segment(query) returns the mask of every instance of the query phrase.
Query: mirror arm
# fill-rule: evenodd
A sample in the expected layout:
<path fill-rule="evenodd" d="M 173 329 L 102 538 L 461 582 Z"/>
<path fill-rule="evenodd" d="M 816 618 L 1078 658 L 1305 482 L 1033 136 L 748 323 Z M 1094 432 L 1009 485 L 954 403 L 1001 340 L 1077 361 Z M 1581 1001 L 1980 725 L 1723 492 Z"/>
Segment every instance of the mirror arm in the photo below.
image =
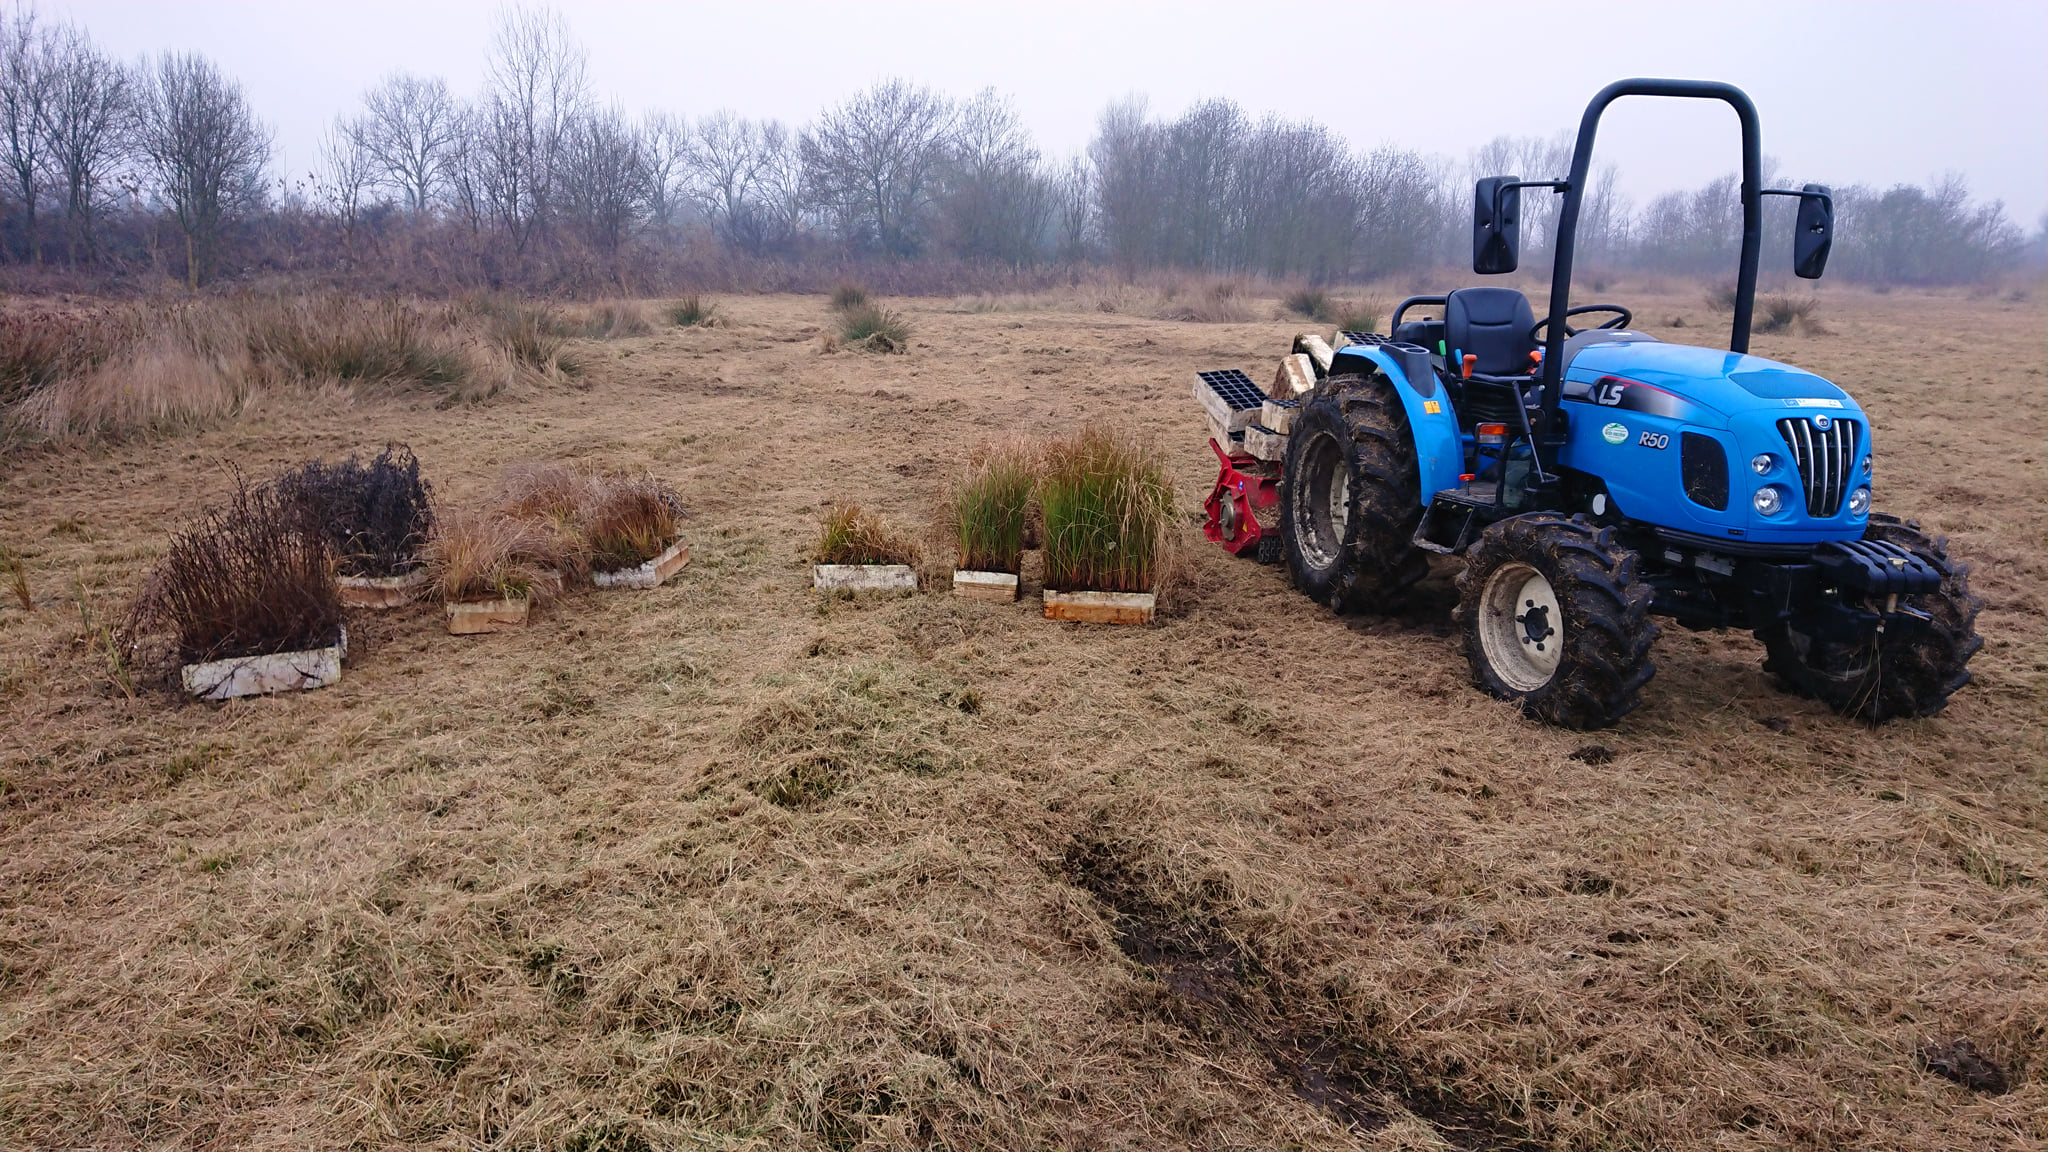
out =
<path fill-rule="evenodd" d="M 1759 194 L 1765 196 L 1785 196 L 1799 198 L 1811 197 L 1821 200 L 1832 213 L 1832 199 L 1830 193 L 1822 192 L 1801 191 L 1785 189 L 1762 189 Z"/>
<path fill-rule="evenodd" d="M 1511 189 L 1538 187 L 1552 188 L 1554 194 L 1562 194 L 1570 188 L 1569 181 L 1557 180 L 1546 181 L 1518 181 L 1498 186 L 1494 191 L 1492 210 L 1493 217 L 1497 222 L 1500 217 L 1500 200 L 1503 193 Z"/>

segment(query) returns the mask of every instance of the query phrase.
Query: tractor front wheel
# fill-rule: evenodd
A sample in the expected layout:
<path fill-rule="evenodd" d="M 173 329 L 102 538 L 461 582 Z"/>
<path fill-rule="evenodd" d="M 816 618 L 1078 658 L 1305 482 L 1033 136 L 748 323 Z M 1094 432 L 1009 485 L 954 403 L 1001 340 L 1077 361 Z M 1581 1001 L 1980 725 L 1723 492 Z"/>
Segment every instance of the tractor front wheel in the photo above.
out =
<path fill-rule="evenodd" d="M 1578 730 L 1610 726 L 1638 705 L 1640 691 L 1655 673 L 1648 653 L 1659 630 L 1648 614 L 1653 590 L 1637 578 L 1638 557 L 1617 543 L 1613 529 L 1597 527 L 1585 518 L 1534 512 L 1490 525 L 1468 552 L 1465 570 L 1456 578 L 1461 600 L 1456 611 L 1476 684 L 1493 695 L 1516 702 L 1533 718 Z"/>
<path fill-rule="evenodd" d="M 1320 384 L 1293 424 L 1281 485 L 1281 522 L 1284 526 L 1284 555 L 1295 583 L 1308 596 L 1337 610 L 1385 611 L 1397 595 L 1428 573 L 1426 557 L 1411 541 L 1421 514 L 1419 469 L 1405 409 L 1386 375 L 1334 374 Z"/>
<path fill-rule="evenodd" d="M 1799 632 L 1782 620 L 1756 633 L 1766 650 L 1764 668 L 1794 692 L 1821 700 L 1838 714 L 1875 723 L 1895 718 L 1931 716 L 1944 709 L 1951 695 L 1972 679 L 1966 665 L 1983 644 L 1973 627 L 1982 602 L 1968 589 L 1968 565 L 1949 559 L 1942 539 L 1928 536 L 1916 523 L 1878 512 L 1871 516 L 1864 538 L 1898 545 L 1927 561 L 1943 578 L 1934 593 L 1901 598 L 1904 605 L 1929 615 L 1928 624 L 1896 640 L 1883 635 L 1855 644 L 1831 643 Z"/>

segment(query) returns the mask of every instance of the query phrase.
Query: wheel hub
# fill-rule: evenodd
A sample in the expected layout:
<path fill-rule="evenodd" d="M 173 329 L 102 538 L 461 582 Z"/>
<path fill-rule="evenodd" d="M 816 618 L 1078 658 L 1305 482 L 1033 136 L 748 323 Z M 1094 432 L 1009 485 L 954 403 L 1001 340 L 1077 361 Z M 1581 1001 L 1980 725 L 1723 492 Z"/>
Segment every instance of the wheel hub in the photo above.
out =
<path fill-rule="evenodd" d="M 1342 552 L 1349 519 L 1349 467 L 1343 450 L 1334 437 L 1325 434 L 1317 437 L 1304 454 L 1303 499 L 1297 503 L 1294 518 L 1294 532 L 1305 559 L 1312 568 L 1322 570 L 1336 564 Z"/>
<path fill-rule="evenodd" d="M 1483 607 L 1478 624 L 1482 649 L 1492 670 L 1505 685 L 1517 692 L 1532 692 L 1548 684 L 1560 665 L 1564 637 L 1561 632 L 1563 618 L 1554 588 L 1543 574 L 1527 564 L 1515 563 L 1502 566 L 1489 577 L 1483 593 Z"/>

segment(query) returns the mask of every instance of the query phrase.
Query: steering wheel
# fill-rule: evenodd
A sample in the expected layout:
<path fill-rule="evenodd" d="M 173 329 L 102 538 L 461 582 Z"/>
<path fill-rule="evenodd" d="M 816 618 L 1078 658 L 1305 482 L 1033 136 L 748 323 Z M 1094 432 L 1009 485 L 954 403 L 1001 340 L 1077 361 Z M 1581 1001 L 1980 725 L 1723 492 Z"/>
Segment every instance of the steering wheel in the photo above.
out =
<path fill-rule="evenodd" d="M 1627 307 L 1611 304 L 1595 304 L 1568 309 L 1565 313 L 1565 318 L 1590 313 L 1616 313 L 1609 321 L 1595 326 L 1603 330 L 1616 330 L 1629 328 L 1632 322 L 1632 313 Z M 1546 343 L 1545 337 L 1541 334 L 1550 321 L 1547 316 L 1533 325 L 1530 331 L 1530 339 L 1539 344 Z M 1568 336 L 1575 336 L 1586 330 L 1572 327 L 1568 323 L 1563 327 Z"/>

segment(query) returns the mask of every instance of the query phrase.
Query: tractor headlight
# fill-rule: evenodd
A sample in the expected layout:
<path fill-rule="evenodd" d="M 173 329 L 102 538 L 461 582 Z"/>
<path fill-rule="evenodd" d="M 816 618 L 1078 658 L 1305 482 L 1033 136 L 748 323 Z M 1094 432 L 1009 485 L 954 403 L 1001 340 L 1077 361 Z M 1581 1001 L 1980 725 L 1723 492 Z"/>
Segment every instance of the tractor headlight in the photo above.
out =
<path fill-rule="evenodd" d="M 1848 500 L 1847 504 L 1849 512 L 1854 516 L 1863 516 L 1869 511 L 1872 495 L 1869 487 L 1859 487 L 1853 491 Z"/>
<path fill-rule="evenodd" d="M 1753 472 L 1759 476 L 1766 476 L 1776 467 L 1776 461 L 1770 453 L 1762 453 L 1754 456 L 1750 463 Z"/>
<path fill-rule="evenodd" d="M 1752 499 L 1754 509 L 1760 514 L 1767 516 L 1776 515 L 1784 507 L 1782 491 L 1777 486 L 1766 486 L 1757 490 Z"/>

